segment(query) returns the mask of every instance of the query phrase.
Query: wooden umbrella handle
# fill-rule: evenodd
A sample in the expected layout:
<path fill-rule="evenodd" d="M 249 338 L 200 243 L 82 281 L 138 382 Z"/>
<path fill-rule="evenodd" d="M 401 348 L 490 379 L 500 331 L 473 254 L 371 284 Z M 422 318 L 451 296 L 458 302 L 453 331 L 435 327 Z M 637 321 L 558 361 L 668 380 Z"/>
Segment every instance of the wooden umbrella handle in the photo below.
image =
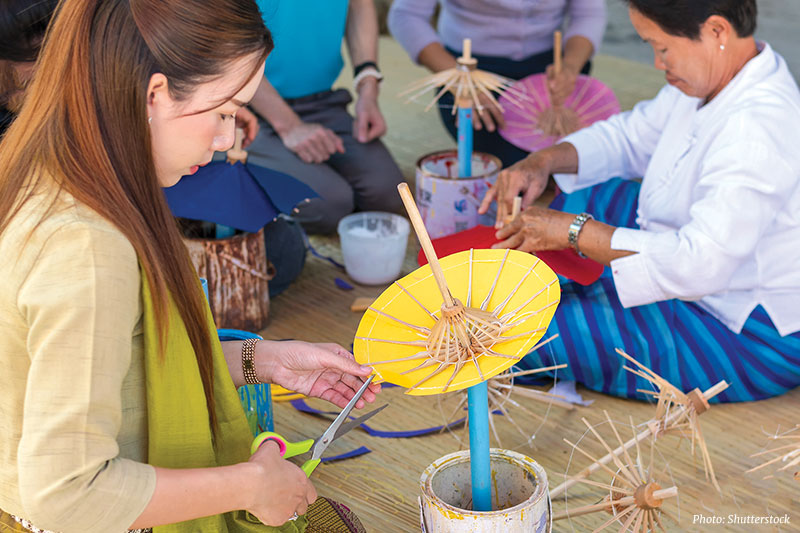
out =
<path fill-rule="evenodd" d="M 407 183 L 403 182 L 398 185 L 398 190 L 425 255 L 430 266 L 437 284 L 447 307 L 453 307 L 454 301 L 447 285 L 445 278 L 428 233 Z"/>
<path fill-rule="evenodd" d="M 238 161 L 244 163 L 247 159 L 248 153 L 242 149 L 242 146 L 244 138 L 244 130 L 240 128 L 235 128 L 235 139 L 234 146 L 227 151 L 226 155 L 229 162 L 233 163 Z"/>
<path fill-rule="evenodd" d="M 554 68 L 556 74 L 560 74 L 562 69 L 562 35 L 561 31 L 557 30 L 554 33 Z"/>

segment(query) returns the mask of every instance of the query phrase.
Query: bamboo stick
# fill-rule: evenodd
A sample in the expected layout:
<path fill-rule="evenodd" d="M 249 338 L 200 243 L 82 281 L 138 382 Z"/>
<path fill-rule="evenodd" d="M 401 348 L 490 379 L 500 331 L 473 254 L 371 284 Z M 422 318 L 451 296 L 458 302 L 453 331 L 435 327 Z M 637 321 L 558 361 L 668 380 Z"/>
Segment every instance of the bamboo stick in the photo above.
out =
<path fill-rule="evenodd" d="M 652 420 L 646 424 L 647 428 L 621 446 L 609 453 L 598 461 L 590 465 L 567 481 L 559 485 L 550 491 L 551 499 L 560 495 L 567 489 L 573 486 L 578 481 L 574 478 L 582 478 L 587 477 L 599 469 L 603 465 L 607 464 L 620 454 L 624 449 L 626 450 L 647 438 L 653 434 L 653 427 L 658 427 L 652 423 L 659 421 Z M 723 380 L 702 393 L 705 399 L 709 400 L 723 391 L 728 387 L 728 383 Z M 664 419 L 664 426 L 667 427 L 675 420 L 685 413 L 687 406 L 681 406 Z"/>
<path fill-rule="evenodd" d="M 553 515 L 554 521 L 575 517 L 614 507 L 626 507 L 635 505 L 635 496 L 626 496 L 619 499 L 614 499 L 597 504 L 588 505 L 565 511 Z M 678 496 L 678 488 L 674 486 L 666 489 L 661 489 L 653 492 L 653 498 L 660 500 Z"/>
<path fill-rule="evenodd" d="M 403 182 L 397 187 L 408 214 L 434 276 L 435 280 L 447 307 L 453 307 L 455 303 L 447 285 L 442 269 L 435 252 L 430 238 L 407 183 Z"/>

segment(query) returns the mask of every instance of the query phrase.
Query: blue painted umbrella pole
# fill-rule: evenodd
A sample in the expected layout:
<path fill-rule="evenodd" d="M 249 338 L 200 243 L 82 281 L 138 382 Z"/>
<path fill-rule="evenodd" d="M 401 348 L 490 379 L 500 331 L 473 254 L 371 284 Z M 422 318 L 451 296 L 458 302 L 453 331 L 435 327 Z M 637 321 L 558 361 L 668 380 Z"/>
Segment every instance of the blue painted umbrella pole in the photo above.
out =
<path fill-rule="evenodd" d="M 468 388 L 468 402 L 470 453 L 471 474 L 473 505 L 473 511 L 492 511 L 491 488 L 491 473 L 489 435 L 488 390 L 486 381 Z"/>
<path fill-rule="evenodd" d="M 489 433 L 488 388 L 487 382 L 483 382 L 468 389 L 468 403 L 471 475 L 473 504 L 473 510 L 484 512 L 492 511 L 491 488 L 491 475 Z M 471 106 L 459 106 L 458 113 L 458 151 L 459 177 L 472 177 L 473 125 L 473 110 Z"/>
<path fill-rule="evenodd" d="M 472 177 L 472 167 L 471 169 L 473 146 L 473 109 L 471 105 L 463 107 L 459 105 L 458 112 L 458 167 L 459 177 Z"/>

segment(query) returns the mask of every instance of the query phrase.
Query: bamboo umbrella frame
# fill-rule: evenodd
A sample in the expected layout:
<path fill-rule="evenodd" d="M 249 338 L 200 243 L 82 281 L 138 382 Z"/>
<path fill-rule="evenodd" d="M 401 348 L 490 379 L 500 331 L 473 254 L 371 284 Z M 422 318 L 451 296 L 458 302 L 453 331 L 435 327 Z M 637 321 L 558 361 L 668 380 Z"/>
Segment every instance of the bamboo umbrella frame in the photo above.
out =
<path fill-rule="evenodd" d="M 792 469 L 798 469 L 793 473 L 795 481 L 800 481 L 800 433 L 792 434 L 796 431 L 800 430 L 800 423 L 795 428 L 781 435 L 776 435 L 770 438 L 774 440 L 780 441 L 779 446 L 751 455 L 750 458 L 761 457 L 767 455 L 776 454 L 775 457 L 757 466 L 746 471 L 746 473 L 751 473 L 776 463 L 786 463 L 775 472 L 783 472 Z M 774 474 L 769 474 L 762 479 L 769 479 L 774 477 Z"/>
<path fill-rule="evenodd" d="M 551 107 L 546 107 L 537 115 L 536 120 L 538 127 L 545 135 L 560 138 L 580 129 L 581 120 L 577 112 L 571 108 L 560 105 L 552 105 L 552 94 L 551 97 Z M 554 33 L 554 63 L 553 65 L 556 75 L 560 74 L 562 70 L 562 34 L 559 30 Z"/>
<path fill-rule="evenodd" d="M 692 454 L 698 446 L 703 458 L 706 477 L 720 493 L 721 491 L 715 476 L 706 444 L 701 432 L 697 417 L 707 411 L 710 407 L 709 400 L 727 389 L 729 385 L 724 380 L 704 391 L 697 389 L 685 394 L 665 380 L 627 354 L 618 349 L 617 353 L 636 365 L 637 369 L 624 367 L 629 371 L 651 382 L 660 390 L 657 394 L 651 391 L 641 391 L 658 397 L 656 416 L 644 424 L 645 429 L 616 449 L 565 482 L 551 490 L 551 497 L 557 497 L 583 478 L 602 468 L 614 459 L 615 455 L 626 451 L 651 436 L 655 437 L 669 432 L 690 430 L 692 435 Z"/>
<path fill-rule="evenodd" d="M 575 482 L 609 491 L 602 502 L 570 509 L 553 515 L 553 521 L 561 520 L 597 512 L 610 512 L 613 516 L 595 529 L 594 533 L 604 530 L 616 522 L 622 524 L 619 533 L 630 531 L 641 533 L 658 529 L 666 531 L 661 518 L 662 514 L 677 522 L 661 508 L 664 500 L 678 496 L 677 486 L 662 488 L 654 476 L 655 436 L 650 436 L 649 460 L 643 456 L 640 441 L 636 440 L 636 430 L 631 417 L 630 424 L 633 431 L 636 450 L 635 458 L 625 448 L 619 431 L 606 410 L 604 412 L 606 420 L 612 429 L 619 446 L 615 451 L 611 451 L 611 446 L 584 417 L 582 421 L 597 440 L 608 452 L 617 470 L 603 464 L 576 444 L 566 441 L 573 449 L 597 464 L 601 465 L 604 473 L 610 475 L 610 480 L 606 482 L 595 481 L 582 477 L 572 478 Z M 645 468 L 645 461 L 649 462 Z"/>
<path fill-rule="evenodd" d="M 456 59 L 457 66 L 425 77 L 412 84 L 398 96 L 407 96 L 407 103 L 416 100 L 428 92 L 436 91 L 433 99 L 425 108 L 426 112 L 437 103 L 446 92 L 451 91 L 455 96 L 455 102 L 452 112 L 454 116 L 459 108 L 473 108 L 482 113 L 484 107 L 480 100 L 481 95 L 485 96 L 492 104 L 502 109 L 502 107 L 493 93 L 504 94 L 507 99 L 515 105 L 521 107 L 521 100 L 530 100 L 527 95 L 513 87 L 514 80 L 489 72 L 477 69 L 477 60 L 471 56 L 471 39 L 464 39 L 462 55 Z"/>

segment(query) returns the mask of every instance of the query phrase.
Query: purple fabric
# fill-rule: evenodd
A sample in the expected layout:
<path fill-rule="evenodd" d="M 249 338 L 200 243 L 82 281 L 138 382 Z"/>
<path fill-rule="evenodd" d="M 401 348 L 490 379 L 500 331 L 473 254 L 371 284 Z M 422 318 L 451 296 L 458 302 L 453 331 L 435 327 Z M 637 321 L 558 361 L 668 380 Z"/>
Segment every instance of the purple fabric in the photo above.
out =
<path fill-rule="evenodd" d="M 573 36 L 580 35 L 590 40 L 597 52 L 601 43 L 606 23 L 606 11 L 605 0 L 543 0 L 524 2 L 517 0 L 394 0 L 389 15 L 388 23 L 392 34 L 414 61 L 418 61 L 419 54 L 424 47 L 434 42 L 440 42 L 453 50 L 461 50 L 463 38 L 472 38 L 473 54 L 502 57 L 518 60 L 553 49 L 553 32 L 558 29 L 564 29 L 564 44 Z M 429 24 L 438 1 L 442 6 L 437 31 Z"/>
<path fill-rule="evenodd" d="M 370 449 L 363 446 L 340 455 L 332 456 L 327 456 L 322 458 L 321 462 L 325 463 L 352 458 L 371 453 Z"/>
<path fill-rule="evenodd" d="M 446 427 L 451 428 L 463 423 L 466 418 L 461 418 L 445 426 L 437 426 L 415 430 L 399 431 L 389 431 L 377 430 L 372 428 L 366 424 L 362 424 L 359 426 L 371 436 L 386 438 L 407 438 L 420 436 L 441 431 Z M 290 402 L 293 407 L 298 410 L 305 413 L 322 416 L 327 415 L 338 415 L 338 412 L 321 411 L 311 407 L 302 399 L 297 399 Z"/>

